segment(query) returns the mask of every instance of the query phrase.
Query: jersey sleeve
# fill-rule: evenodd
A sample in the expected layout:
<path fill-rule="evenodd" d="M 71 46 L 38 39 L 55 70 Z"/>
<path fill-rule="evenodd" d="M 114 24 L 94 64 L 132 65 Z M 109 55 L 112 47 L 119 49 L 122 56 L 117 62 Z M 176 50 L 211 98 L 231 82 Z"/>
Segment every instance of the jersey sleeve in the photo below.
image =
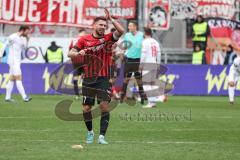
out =
<path fill-rule="evenodd" d="M 77 49 L 79 51 L 83 49 L 84 49 L 84 39 L 85 38 L 81 37 L 75 42 L 77 43 L 73 44 L 73 48 Z"/>
<path fill-rule="evenodd" d="M 108 42 L 116 42 L 120 39 L 118 38 L 115 36 L 114 37 L 114 33 L 111 32 L 111 33 L 105 35 L 105 40 Z"/>

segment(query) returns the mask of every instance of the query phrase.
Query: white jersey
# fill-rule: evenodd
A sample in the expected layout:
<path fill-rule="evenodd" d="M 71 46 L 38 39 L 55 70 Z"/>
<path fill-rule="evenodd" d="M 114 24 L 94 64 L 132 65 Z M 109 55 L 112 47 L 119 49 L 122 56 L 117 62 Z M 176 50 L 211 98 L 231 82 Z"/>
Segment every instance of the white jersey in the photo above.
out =
<path fill-rule="evenodd" d="M 240 57 L 236 57 L 238 58 L 235 58 L 233 63 L 230 68 L 229 75 L 229 81 L 234 81 L 235 82 L 239 80 L 240 76 Z"/>
<path fill-rule="evenodd" d="M 9 47 L 9 52 L 8 59 L 7 63 L 10 65 L 19 64 L 21 63 L 21 56 L 22 52 L 24 52 L 26 50 L 27 46 L 27 39 L 25 37 L 19 36 L 19 34 L 17 33 L 15 33 L 11 35 L 7 38 L 7 40 L 4 45 L 3 49 L 4 51 L 7 46 Z"/>
<path fill-rule="evenodd" d="M 142 43 L 142 48 L 141 63 L 155 63 L 160 64 L 161 60 L 161 55 L 160 46 L 159 44 L 155 39 L 151 38 L 146 38 Z"/>
<path fill-rule="evenodd" d="M 236 57 L 238 58 L 235 58 L 233 63 L 231 67 L 232 67 L 235 71 L 240 73 L 240 57 Z"/>

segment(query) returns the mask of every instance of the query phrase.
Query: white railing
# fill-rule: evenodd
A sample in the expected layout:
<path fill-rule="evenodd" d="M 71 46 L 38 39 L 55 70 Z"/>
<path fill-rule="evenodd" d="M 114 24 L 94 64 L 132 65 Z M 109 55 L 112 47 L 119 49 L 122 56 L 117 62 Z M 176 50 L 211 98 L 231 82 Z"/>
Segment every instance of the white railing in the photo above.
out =
<path fill-rule="evenodd" d="M 178 63 L 190 64 L 192 60 L 192 51 L 193 53 L 192 49 L 180 48 L 163 48 L 162 51 L 162 63 L 166 64 L 169 63 L 176 63 L 180 64 Z"/>

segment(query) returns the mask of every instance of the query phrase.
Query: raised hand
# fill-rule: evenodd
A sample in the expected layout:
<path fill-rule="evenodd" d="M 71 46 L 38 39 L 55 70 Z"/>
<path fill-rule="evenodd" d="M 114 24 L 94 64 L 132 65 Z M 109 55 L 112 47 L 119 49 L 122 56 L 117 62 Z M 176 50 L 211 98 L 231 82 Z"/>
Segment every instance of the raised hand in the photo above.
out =
<path fill-rule="evenodd" d="M 112 17 L 107 9 L 105 7 L 104 11 L 106 15 L 106 19 L 108 20 L 112 20 Z"/>

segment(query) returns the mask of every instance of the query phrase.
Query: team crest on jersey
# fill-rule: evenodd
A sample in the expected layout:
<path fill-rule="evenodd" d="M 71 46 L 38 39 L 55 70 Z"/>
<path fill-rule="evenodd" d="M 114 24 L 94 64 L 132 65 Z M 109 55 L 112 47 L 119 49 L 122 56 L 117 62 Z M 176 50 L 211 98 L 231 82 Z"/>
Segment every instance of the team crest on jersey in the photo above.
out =
<path fill-rule="evenodd" d="M 86 45 L 90 46 L 91 44 L 91 42 L 87 41 L 86 40 Z"/>

